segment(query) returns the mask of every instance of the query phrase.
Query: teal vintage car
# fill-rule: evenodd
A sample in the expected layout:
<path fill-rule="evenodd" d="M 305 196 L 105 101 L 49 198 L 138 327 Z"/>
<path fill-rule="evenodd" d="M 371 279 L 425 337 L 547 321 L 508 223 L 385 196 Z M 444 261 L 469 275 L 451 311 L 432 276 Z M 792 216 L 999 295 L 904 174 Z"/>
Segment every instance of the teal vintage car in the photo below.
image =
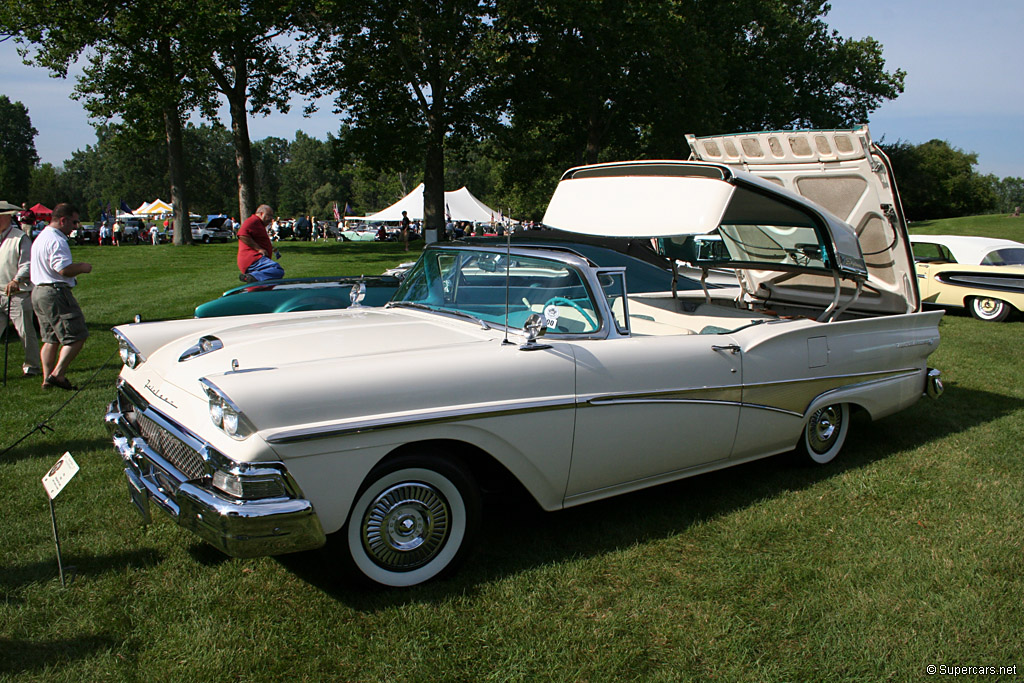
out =
<path fill-rule="evenodd" d="M 364 306 L 381 306 L 389 301 L 401 282 L 398 277 L 386 275 L 366 277 L 352 276 L 314 277 L 271 280 L 246 284 L 227 291 L 221 297 L 199 305 L 195 310 L 195 317 L 200 318 L 282 312 L 339 309 L 347 308 L 351 305 L 352 289 L 363 284 L 365 295 L 361 302 Z"/>
<path fill-rule="evenodd" d="M 381 306 L 389 301 L 401 284 L 401 274 L 376 276 L 341 276 L 280 279 L 246 284 L 227 291 L 221 297 L 202 304 L 195 309 L 195 317 L 199 318 L 281 312 L 338 309 L 350 307 L 353 287 L 361 284 L 364 295 L 361 306 Z M 654 251 L 648 240 L 622 240 L 563 234 L 557 231 L 530 231 L 513 236 L 511 240 L 513 246 L 536 246 L 560 248 L 581 256 L 601 267 L 626 267 L 631 292 L 641 293 L 669 291 L 673 289 L 672 261 Z M 701 283 L 695 279 L 680 274 L 677 266 L 675 289 L 679 291 L 701 289 Z M 499 246 L 506 240 L 496 237 L 466 238 L 466 243 Z M 709 288 L 719 288 L 721 284 L 707 283 Z"/>

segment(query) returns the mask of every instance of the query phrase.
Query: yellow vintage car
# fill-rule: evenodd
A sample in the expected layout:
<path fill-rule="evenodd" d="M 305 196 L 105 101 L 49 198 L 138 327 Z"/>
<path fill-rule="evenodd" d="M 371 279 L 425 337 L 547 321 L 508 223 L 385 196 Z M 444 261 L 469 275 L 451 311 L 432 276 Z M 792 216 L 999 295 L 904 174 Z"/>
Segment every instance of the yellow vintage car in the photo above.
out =
<path fill-rule="evenodd" d="M 1012 240 L 969 236 L 935 235 L 910 235 L 921 298 L 923 302 L 943 306 L 966 307 L 972 316 L 983 321 L 998 322 L 1006 320 L 1013 311 L 1024 311 L 1024 244 Z"/>

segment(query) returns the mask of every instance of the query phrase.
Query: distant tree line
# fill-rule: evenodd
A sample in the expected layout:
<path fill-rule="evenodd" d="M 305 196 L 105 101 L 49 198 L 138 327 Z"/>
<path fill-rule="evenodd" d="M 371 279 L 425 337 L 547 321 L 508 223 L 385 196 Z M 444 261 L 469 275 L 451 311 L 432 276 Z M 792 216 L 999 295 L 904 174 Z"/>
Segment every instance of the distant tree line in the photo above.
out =
<path fill-rule="evenodd" d="M 900 140 L 895 143 L 881 145 L 891 161 L 905 211 L 909 220 L 926 220 L 992 213 L 1009 213 L 1024 204 L 1024 179 L 1015 177 L 1000 179 L 993 175 L 982 175 L 975 171 L 977 155 L 952 146 L 946 141 L 935 139 L 916 145 Z"/>
<path fill-rule="evenodd" d="M 35 190 L 58 190 L 88 206 L 117 197 L 169 197 L 175 209 L 175 243 L 188 243 L 187 212 L 223 210 L 244 219 L 259 202 L 270 202 L 283 213 L 327 215 L 333 201 L 347 202 L 359 212 L 380 208 L 423 179 L 427 228 L 444 221 L 443 190 L 465 183 L 484 200 L 524 218 L 538 218 L 560 173 L 572 165 L 624 158 L 677 158 L 689 155 L 684 133 L 710 134 L 743 130 L 848 127 L 867 120 L 872 110 L 903 92 L 904 71 L 887 71 L 880 44 L 872 38 L 846 39 L 825 24 L 826 0 L 392 0 L 385 3 L 354 3 L 343 0 L 151 0 L 145 3 L 96 3 L 91 0 L 0 0 L 0 33 L 18 40 L 27 61 L 62 77 L 77 60 L 87 64 L 74 89 L 97 124 L 98 144 L 75 152 L 62 170 L 40 166 L 31 172 Z M 330 98 L 339 116 L 339 132 L 323 141 L 304 136 L 250 140 L 248 118 L 288 109 L 292 93 Z M 892 155 L 935 174 L 939 170 L 897 142 Z M 922 216 L 934 211 L 936 192 L 920 199 Z M 227 122 L 217 119 L 221 102 L 228 103 Z M 196 112 L 211 125 L 188 123 Z M 938 185 L 947 188 L 964 184 L 949 178 Z"/>

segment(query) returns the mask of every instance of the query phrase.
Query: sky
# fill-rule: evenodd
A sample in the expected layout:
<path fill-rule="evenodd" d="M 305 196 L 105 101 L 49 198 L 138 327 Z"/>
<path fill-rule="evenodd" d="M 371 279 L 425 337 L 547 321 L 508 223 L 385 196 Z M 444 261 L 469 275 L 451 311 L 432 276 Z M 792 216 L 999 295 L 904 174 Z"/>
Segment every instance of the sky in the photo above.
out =
<path fill-rule="evenodd" d="M 824 20 L 843 37 L 860 39 L 870 35 L 882 44 L 887 70 L 903 69 L 906 73 L 904 94 L 875 110 L 869 121 L 872 138 L 890 143 L 902 140 L 916 145 L 937 138 L 978 156 L 977 172 L 1004 177 L 1024 177 L 1024 48 L 1020 45 L 1024 28 L 1024 2 L 1018 0 L 847 0 L 832 0 L 832 8 Z M 12 41 L 0 42 L 0 93 L 24 104 L 38 133 L 35 142 L 41 161 L 59 165 L 75 151 L 97 141 L 81 104 L 70 97 L 74 81 L 50 78 L 45 70 L 22 65 Z M 321 140 L 339 127 L 328 100 L 312 118 L 302 117 L 302 102 L 295 100 L 290 113 L 250 119 L 250 135 L 255 141 L 271 135 L 291 140 L 298 129 Z M 221 121 L 229 123 L 225 107 Z"/>

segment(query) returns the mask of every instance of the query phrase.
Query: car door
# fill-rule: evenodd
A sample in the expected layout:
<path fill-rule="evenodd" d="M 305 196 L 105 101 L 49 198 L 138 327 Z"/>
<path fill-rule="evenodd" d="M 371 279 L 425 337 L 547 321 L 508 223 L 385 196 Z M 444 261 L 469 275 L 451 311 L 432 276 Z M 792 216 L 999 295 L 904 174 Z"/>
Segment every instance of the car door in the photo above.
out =
<path fill-rule="evenodd" d="M 716 334 L 710 335 L 690 334 L 586 340 L 573 343 L 577 369 L 577 416 L 566 502 L 576 497 L 600 497 L 617 489 L 623 490 L 674 478 L 679 472 L 730 457 L 740 410 L 742 371 L 741 351 L 732 336 Z"/>

